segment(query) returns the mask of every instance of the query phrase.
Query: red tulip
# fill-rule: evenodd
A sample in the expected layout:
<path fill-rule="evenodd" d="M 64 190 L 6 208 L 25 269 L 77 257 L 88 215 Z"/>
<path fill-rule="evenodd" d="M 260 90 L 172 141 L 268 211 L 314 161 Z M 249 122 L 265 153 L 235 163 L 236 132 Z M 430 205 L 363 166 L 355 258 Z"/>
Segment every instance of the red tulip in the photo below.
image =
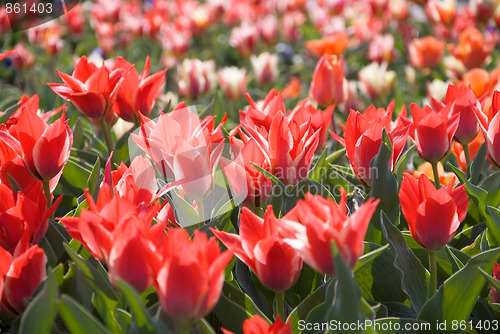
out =
<path fill-rule="evenodd" d="M 324 54 L 316 65 L 311 84 L 310 91 L 311 97 L 321 105 L 327 106 L 329 105 L 342 103 L 344 99 L 344 68 L 343 59 L 339 58 L 335 55 L 330 55 Z"/>
<path fill-rule="evenodd" d="M 46 267 L 47 259 L 43 250 L 37 246 L 32 246 L 24 252 L 15 257 L 13 257 L 0 246 L 0 314 L 12 317 L 23 312 L 26 308 L 25 303 L 25 299 L 30 297 L 46 276 Z"/>
<path fill-rule="evenodd" d="M 487 151 L 491 161 L 497 166 L 500 166 L 500 136 L 498 135 L 500 132 L 500 92 L 496 90 L 493 94 L 492 103 L 488 117 L 479 109 L 475 109 L 476 116 L 480 123 L 481 130 L 483 134 L 486 144 Z"/>
<path fill-rule="evenodd" d="M 279 315 L 273 324 L 270 324 L 262 318 L 257 314 L 251 317 L 243 322 L 243 334 L 293 334 L 291 327 L 289 323 L 284 323 Z M 222 329 L 223 334 L 235 334 L 227 330 Z"/>
<path fill-rule="evenodd" d="M 395 104 L 393 100 L 386 109 L 381 108 L 377 109 L 372 105 L 362 114 L 359 112 L 351 109 L 344 130 L 344 139 L 332 132 L 331 133 L 334 138 L 346 147 L 346 153 L 352 168 L 358 179 L 370 187 L 372 183 L 372 169 L 370 165 L 371 161 L 379 151 L 382 140 L 383 129 L 385 128 L 389 138 L 393 147 L 389 168 L 393 170 L 400 155 L 404 148 L 410 128 L 411 122 L 405 118 L 406 109 L 401 113 L 396 122 L 392 122 L 392 115 Z"/>
<path fill-rule="evenodd" d="M 244 195 L 243 202 L 252 206 L 258 206 L 266 200 L 271 192 L 272 185 L 271 181 L 262 174 L 252 163 L 262 168 L 267 171 L 270 171 L 269 162 L 266 155 L 259 147 L 255 140 L 249 137 L 240 130 L 239 133 L 241 140 L 232 135 L 229 137 L 232 159 L 221 158 L 221 167 L 231 186 L 235 197 Z"/>
<path fill-rule="evenodd" d="M 417 179 L 408 173 L 405 172 L 399 195 L 402 211 L 408 224 L 411 235 L 420 245 L 428 250 L 433 251 L 439 250 L 443 247 L 451 240 L 460 224 L 466 217 L 468 206 L 468 199 L 463 185 L 453 189 L 454 182 L 450 182 L 447 186 L 437 189 L 424 173 Z"/>
<path fill-rule="evenodd" d="M 295 120 L 298 124 L 302 124 L 306 122 L 310 119 L 313 131 L 320 130 L 318 146 L 316 150 L 323 148 L 324 145 L 327 139 L 328 130 L 331 124 L 333 119 L 334 105 L 330 106 L 323 111 L 319 108 L 315 108 L 311 102 L 311 100 L 307 98 L 299 102 L 291 112 L 286 116 L 290 120 Z"/>
<path fill-rule="evenodd" d="M 114 186 L 114 191 L 121 197 L 127 198 L 129 200 L 137 206 L 143 203 L 148 206 L 154 200 L 158 190 L 157 182 L 154 168 L 148 160 L 141 156 L 136 156 L 128 168 L 123 162 L 122 162 L 118 168 L 111 173 L 112 177 L 112 183 Z"/>
<path fill-rule="evenodd" d="M 40 242 L 47 231 L 49 222 L 48 219 L 56 209 L 62 199 L 62 196 L 47 210 L 47 201 L 43 191 L 42 185 L 38 180 L 22 192 L 16 193 L 7 187 L 7 185 L 0 183 L 0 232 L 0 247 L 14 255 L 25 251 L 27 244 L 31 243 L 35 244 Z"/>
<path fill-rule="evenodd" d="M 217 238 L 242 261 L 251 268 L 258 278 L 261 283 L 267 288 L 276 292 L 283 292 L 289 289 L 297 282 L 302 266 L 302 261 L 297 253 L 291 246 L 287 244 L 279 234 L 280 226 L 271 206 L 268 206 L 263 219 L 244 206 L 240 215 L 240 234 L 237 235 L 211 229 Z"/>
<path fill-rule="evenodd" d="M 307 122 L 299 125 L 294 119 L 289 121 L 283 113 L 277 113 L 271 125 L 269 132 L 266 137 L 256 129 L 249 127 L 245 129 L 256 142 L 264 154 L 266 154 L 271 168 L 271 172 L 280 180 L 287 185 L 294 185 L 306 178 L 314 153 L 318 145 L 319 139 L 319 130 L 314 131 L 312 127 L 310 118 Z"/>
<path fill-rule="evenodd" d="M 216 83 L 215 63 L 213 60 L 207 61 L 202 61 L 198 59 L 184 59 L 184 60 L 178 70 L 178 78 L 179 93 L 183 96 L 190 98 L 194 98 L 211 90 L 215 87 Z"/>
<path fill-rule="evenodd" d="M 247 111 L 240 110 L 240 123 L 246 127 L 256 127 L 254 128 L 263 127 L 268 132 L 275 117 L 279 113 L 286 114 L 286 110 L 281 92 L 277 92 L 275 89 L 271 89 L 266 97 L 264 101 L 255 102 L 248 93 L 245 94 L 249 104 Z"/>
<path fill-rule="evenodd" d="M 243 21 L 240 26 L 233 28 L 230 36 L 229 43 L 232 47 L 236 48 L 242 57 L 247 57 L 251 55 L 258 41 L 259 37 L 259 33 L 258 29 L 256 25 L 247 21 Z"/>
<path fill-rule="evenodd" d="M 33 110 L 25 108 L 16 123 L 9 128 L 9 132 L 13 134 L 9 140 L 12 146 L 21 157 L 33 177 L 41 180 L 48 181 L 60 174 L 69 157 L 73 139 L 71 130 L 64 119 L 65 114 L 53 123 L 48 126 Z M 5 136 L 6 132 L 0 132 L 0 137 Z"/>
<path fill-rule="evenodd" d="M 106 262 L 109 268 L 111 282 L 115 284 L 118 278 L 124 280 L 139 291 L 143 291 L 153 285 L 152 270 L 158 265 L 157 251 L 162 243 L 162 237 L 165 233 L 164 229 L 152 228 L 151 222 L 158 212 L 158 205 L 154 205 L 149 208 L 142 202 L 136 205 L 116 192 L 112 195 L 110 186 L 105 180 L 99 192 L 96 204 L 90 195 L 86 190 L 85 197 L 90 210 L 83 209 L 79 217 L 65 217 L 60 219 L 71 237 L 81 243 L 99 261 Z"/>
<path fill-rule="evenodd" d="M 363 241 L 371 218 L 378 204 L 379 200 L 370 199 L 363 204 L 351 216 L 347 216 L 346 209 L 347 196 L 342 188 L 342 197 L 338 206 L 332 198 L 326 199 L 318 195 L 306 194 L 305 200 L 299 200 L 296 206 L 280 222 L 283 235 L 287 237 L 286 241 L 297 250 L 304 261 L 315 270 L 323 274 L 335 276 L 335 269 L 331 249 L 331 243 L 335 242 L 347 265 L 353 268 L 356 264 L 363 251 L 364 246 Z"/>
<path fill-rule="evenodd" d="M 224 139 L 221 128 L 225 120 L 214 130 L 214 116 L 209 116 L 202 120 L 194 113 L 188 110 L 183 102 L 170 113 L 160 115 L 157 123 L 144 117 L 140 134 L 133 136 L 135 142 L 146 152 L 166 178 L 174 178 L 179 185 L 179 189 L 186 195 L 192 199 L 201 200 L 210 193 L 214 185 L 214 175 L 222 152 Z"/>
<path fill-rule="evenodd" d="M 460 115 L 456 113 L 450 117 L 449 114 L 451 105 L 436 112 L 426 105 L 423 109 L 412 103 L 411 108 L 413 123 L 410 135 L 416 145 L 419 155 L 426 160 L 432 163 L 438 162 L 447 154 L 451 147 L 451 141 L 458 127 Z"/>
<path fill-rule="evenodd" d="M 442 109 L 446 106 L 449 106 L 451 115 L 458 114 L 460 118 L 458 126 L 454 136 L 455 139 L 463 145 L 470 143 L 477 135 L 479 131 L 479 123 L 475 115 L 475 109 L 481 109 L 481 105 L 472 90 L 464 86 L 454 86 L 450 84 L 448 87 L 445 99 L 445 105 L 435 99 L 431 101 L 433 108 L 438 111 Z"/>
<path fill-rule="evenodd" d="M 491 286 L 491 289 L 489 293 L 489 297 L 491 302 L 494 303 L 500 303 L 500 292 L 493 286 Z M 497 263 L 495 263 L 493 271 L 493 276 L 496 280 L 500 281 L 500 265 Z"/>
<path fill-rule="evenodd" d="M 250 58 L 251 63 L 254 74 L 256 80 L 260 85 L 274 82 L 277 78 L 279 74 L 278 63 L 279 59 L 277 54 L 272 54 L 268 52 L 263 52 L 257 56 L 253 55 Z"/>
<path fill-rule="evenodd" d="M 105 116 L 112 107 L 118 93 L 119 88 L 123 81 L 124 76 L 130 68 L 121 67 L 112 71 L 108 70 L 104 64 L 99 68 L 93 63 L 88 61 L 87 57 L 83 56 L 78 62 L 71 76 L 65 73 L 56 71 L 64 82 L 64 84 L 51 83 L 47 84 L 60 96 L 64 99 L 72 102 L 75 106 L 78 109 L 88 117 L 93 118 L 100 118 Z"/>
<path fill-rule="evenodd" d="M 116 97 L 116 102 L 114 105 L 114 110 L 118 116 L 127 121 L 132 122 L 140 122 L 139 112 L 147 116 L 151 111 L 154 105 L 155 100 L 165 82 L 165 75 L 166 69 L 149 76 L 150 61 L 148 56 L 142 73 L 139 75 L 135 69 L 129 70 L 123 77 L 123 81 L 118 90 Z M 117 70 L 121 68 L 126 70 L 130 69 L 132 65 L 123 58 L 119 56 L 116 61 L 114 69 Z"/>
<path fill-rule="evenodd" d="M 204 232 L 196 231 L 192 242 L 187 231 L 181 228 L 170 229 L 166 238 L 161 256 L 162 260 L 158 268 L 155 284 L 161 308 L 170 317 L 179 321 L 191 321 L 203 317 L 213 309 L 219 299 L 224 281 L 224 271 L 234 255 L 228 251 L 221 253 L 215 238 L 208 239 Z"/>

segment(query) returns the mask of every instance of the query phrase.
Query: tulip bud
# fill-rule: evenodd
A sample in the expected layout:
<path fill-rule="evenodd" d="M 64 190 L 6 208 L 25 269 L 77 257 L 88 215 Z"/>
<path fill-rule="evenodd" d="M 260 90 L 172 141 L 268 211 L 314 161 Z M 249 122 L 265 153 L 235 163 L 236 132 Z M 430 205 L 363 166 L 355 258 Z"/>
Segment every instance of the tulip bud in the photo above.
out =
<path fill-rule="evenodd" d="M 312 80 L 310 90 L 310 94 L 314 100 L 318 102 L 318 104 L 325 106 L 342 103 L 344 99 L 344 76 L 343 59 L 333 55 L 324 55 L 319 61 L 315 69 Z"/>

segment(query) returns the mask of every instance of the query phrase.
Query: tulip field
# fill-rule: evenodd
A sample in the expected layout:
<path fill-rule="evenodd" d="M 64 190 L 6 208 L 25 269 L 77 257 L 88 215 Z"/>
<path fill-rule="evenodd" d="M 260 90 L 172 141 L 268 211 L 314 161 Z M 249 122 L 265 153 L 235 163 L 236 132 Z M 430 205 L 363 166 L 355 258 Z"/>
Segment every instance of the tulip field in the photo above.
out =
<path fill-rule="evenodd" d="M 500 333 L 500 0 L 4 0 L 0 2 L 0 333 L 129 333 L 216 334 L 365 333 Z"/>

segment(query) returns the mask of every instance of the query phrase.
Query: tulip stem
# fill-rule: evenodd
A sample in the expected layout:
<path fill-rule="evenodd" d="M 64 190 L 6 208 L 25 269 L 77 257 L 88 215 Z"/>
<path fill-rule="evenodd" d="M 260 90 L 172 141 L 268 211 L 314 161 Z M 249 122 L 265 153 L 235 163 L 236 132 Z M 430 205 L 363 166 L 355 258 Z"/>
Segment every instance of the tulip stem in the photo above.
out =
<path fill-rule="evenodd" d="M 430 277 L 429 298 L 433 296 L 436 292 L 437 288 L 437 269 L 436 252 L 434 251 L 429 251 L 431 250 L 428 251 L 429 257 L 429 263 Z"/>
<path fill-rule="evenodd" d="M 113 151 L 114 147 L 109 127 L 108 126 L 104 117 L 102 117 L 99 119 L 99 123 L 101 128 L 102 133 L 103 133 L 109 155 Z"/>
<path fill-rule="evenodd" d="M 182 334 L 189 334 L 191 331 L 191 323 L 188 321 L 179 322 L 178 327 L 179 333 Z"/>
<path fill-rule="evenodd" d="M 471 162 L 470 154 L 468 144 L 464 144 L 462 145 L 466 161 L 466 166 L 469 167 Z"/>
<path fill-rule="evenodd" d="M 47 200 L 47 208 L 51 207 L 52 205 L 52 199 L 50 189 L 49 181 L 48 180 L 44 180 L 42 181 L 44 193 Z"/>
<path fill-rule="evenodd" d="M 440 187 L 440 183 L 438 169 L 438 164 L 437 162 L 435 163 L 431 163 L 433 171 L 434 184 L 438 190 Z"/>
<path fill-rule="evenodd" d="M 284 292 L 276 292 L 275 295 L 277 307 L 277 313 L 284 322 L 285 317 L 284 316 Z"/>

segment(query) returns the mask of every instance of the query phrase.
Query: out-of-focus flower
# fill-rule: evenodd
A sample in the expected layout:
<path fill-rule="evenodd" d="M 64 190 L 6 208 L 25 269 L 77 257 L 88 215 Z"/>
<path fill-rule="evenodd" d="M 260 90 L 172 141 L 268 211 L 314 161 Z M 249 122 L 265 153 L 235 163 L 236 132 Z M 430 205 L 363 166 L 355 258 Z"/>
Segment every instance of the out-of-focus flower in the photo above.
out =
<path fill-rule="evenodd" d="M 179 89 L 179 93 L 183 96 L 190 98 L 194 98 L 211 90 L 215 87 L 216 83 L 215 63 L 213 60 L 207 61 L 202 61 L 198 59 L 185 59 L 178 70 L 179 76 L 178 83 Z"/>
<path fill-rule="evenodd" d="M 319 104 L 325 106 L 342 103 L 344 99 L 344 68 L 343 59 L 333 55 L 324 55 L 316 65 L 311 84 L 310 90 L 310 94 L 315 101 Z"/>
<path fill-rule="evenodd" d="M 367 55 L 368 59 L 373 62 L 383 63 L 384 62 L 389 62 L 397 57 L 397 52 L 394 46 L 394 37 L 388 33 L 384 35 L 377 35 L 374 40 L 370 42 Z"/>
<path fill-rule="evenodd" d="M 437 112 L 427 105 L 422 108 L 415 104 L 411 104 L 411 112 L 413 120 L 413 124 L 411 130 L 410 135 L 416 146 L 420 156 L 431 163 L 437 163 L 447 154 L 451 147 L 451 142 L 459 124 L 460 114 L 454 114 L 450 116 L 450 106 L 444 108 Z"/>
<path fill-rule="evenodd" d="M 372 105 L 362 114 L 358 111 L 351 109 L 344 130 L 344 139 L 332 132 L 332 136 L 344 146 L 346 147 L 346 153 L 352 168 L 358 179 L 367 185 L 371 186 L 373 174 L 370 165 L 371 161 L 379 151 L 382 140 L 383 130 L 385 127 L 393 148 L 389 167 L 392 171 L 404 147 L 410 130 L 411 122 L 405 117 L 406 111 L 401 113 L 396 122 L 392 122 L 392 116 L 395 104 L 393 100 L 386 109 L 382 108 L 377 109 Z"/>
<path fill-rule="evenodd" d="M 441 162 L 438 162 L 437 165 L 438 172 L 438 176 L 440 181 L 440 184 L 444 185 L 448 185 L 451 183 L 455 183 L 456 179 L 455 174 L 451 173 L 445 173 L 444 168 Z M 425 162 L 419 166 L 416 171 L 412 172 L 411 175 L 418 179 L 422 174 L 426 175 L 430 179 L 434 179 L 433 167 L 429 162 Z M 456 144 L 458 143 L 453 143 Z"/>
<path fill-rule="evenodd" d="M 243 334 L 293 334 L 290 323 L 284 323 L 281 319 L 279 314 L 273 324 L 269 324 L 269 323 L 257 314 L 251 317 L 243 322 Z M 229 331 L 222 328 L 222 332 L 225 334 L 235 334 Z"/>
<path fill-rule="evenodd" d="M 487 22 L 494 14 L 495 10 L 498 6 L 498 2 L 494 0 L 470 0 L 469 4 L 472 14 L 476 17 L 477 21 L 482 22 Z"/>
<path fill-rule="evenodd" d="M 224 270 L 233 257 L 232 253 L 228 251 L 221 253 L 215 238 L 208 239 L 205 233 L 196 230 L 192 242 L 186 230 L 179 228 L 170 229 L 160 253 L 161 261 L 157 268 L 157 273 L 155 281 L 155 285 L 161 308 L 168 316 L 179 321 L 193 321 L 206 315 L 214 308 L 221 294 L 224 281 Z"/>
<path fill-rule="evenodd" d="M 273 44 L 277 41 L 278 35 L 278 21 L 275 15 L 268 15 L 258 21 L 257 24 L 261 38 L 268 44 Z"/>
<path fill-rule="evenodd" d="M 319 136 L 318 149 L 322 149 L 327 139 L 329 127 L 332 124 L 333 114 L 335 106 L 330 106 L 324 110 L 314 107 L 314 106 L 309 98 L 307 98 L 299 102 L 291 112 L 286 116 L 290 120 L 295 120 L 298 124 L 302 124 L 306 122 L 310 119 L 313 131 L 320 131 Z"/>
<path fill-rule="evenodd" d="M 0 247 L 0 313 L 11 318 L 23 312 L 26 308 L 25 299 L 31 297 L 46 275 L 46 267 L 47 259 L 43 250 L 35 245 L 15 257 Z"/>
<path fill-rule="evenodd" d="M 283 89 L 282 94 L 282 95 L 284 99 L 289 98 L 295 98 L 299 95 L 302 90 L 301 84 L 299 79 L 296 77 L 292 77 L 292 78 L 285 88 Z"/>
<path fill-rule="evenodd" d="M 386 63 L 379 64 L 379 63 L 374 62 L 361 69 L 362 70 L 358 73 L 359 79 L 362 83 L 368 96 L 372 99 L 378 97 L 385 97 L 392 93 L 396 84 L 396 72 L 387 69 L 388 64 Z"/>
<path fill-rule="evenodd" d="M 380 200 L 369 199 L 356 210 L 351 216 L 347 216 L 346 208 L 347 197 L 343 188 L 341 198 L 338 206 L 332 198 L 326 199 L 318 195 L 314 196 L 309 193 L 305 195 L 305 200 L 299 200 L 294 208 L 280 222 L 280 227 L 283 235 L 287 237 L 285 241 L 298 251 L 303 260 L 316 271 L 331 276 L 335 276 L 335 268 L 331 250 L 331 243 L 335 242 L 347 265 L 353 269 L 361 255 L 364 247 L 363 242 L 369 222 Z"/>
<path fill-rule="evenodd" d="M 158 37 L 161 43 L 164 50 L 171 52 L 174 56 L 179 57 L 185 55 L 189 48 L 189 44 L 191 40 L 191 32 L 188 30 L 182 29 L 174 25 L 166 25 L 162 27 Z"/>
<path fill-rule="evenodd" d="M 276 292 L 284 292 L 293 286 L 298 280 L 302 266 L 302 261 L 296 251 L 288 244 L 283 239 L 280 235 L 280 225 L 277 218 L 274 215 L 272 207 L 269 205 L 263 219 L 255 214 L 244 206 L 240 215 L 240 230 L 239 235 L 231 234 L 213 229 L 210 229 L 220 241 L 242 261 L 249 266 L 256 275 L 261 283 L 267 288 Z"/>
<path fill-rule="evenodd" d="M 480 31 L 473 27 L 471 27 L 463 31 L 460 35 L 459 40 L 459 44 L 457 45 L 450 46 L 450 53 L 463 63 L 467 68 L 480 67 L 486 61 L 494 47 L 495 43 L 494 39 L 490 38 L 485 39 Z"/>
<path fill-rule="evenodd" d="M 124 76 L 130 68 L 118 68 L 112 71 L 108 70 L 104 64 L 99 67 L 88 61 L 87 57 L 83 55 L 78 62 L 71 76 L 65 73 L 56 71 L 64 82 L 64 84 L 51 83 L 47 84 L 60 96 L 64 99 L 70 101 L 83 113 L 88 117 L 93 118 L 102 118 L 111 110 Z"/>
<path fill-rule="evenodd" d="M 444 101 L 449 84 L 449 82 L 446 82 L 439 79 L 435 79 L 427 83 L 427 91 L 428 95 L 433 97 L 437 100 L 442 101 Z"/>
<path fill-rule="evenodd" d="M 278 64 L 279 59 L 277 54 L 272 54 L 268 52 L 264 52 L 258 56 L 252 55 L 250 58 L 254 74 L 256 79 L 259 84 L 265 84 L 274 82 L 279 75 Z"/>
<path fill-rule="evenodd" d="M 165 80 L 165 73 L 167 69 L 163 70 L 149 76 L 150 62 L 148 55 L 142 74 L 139 75 L 136 69 L 130 69 L 123 77 L 123 81 L 118 90 L 116 97 L 116 101 L 113 109 L 119 117 L 129 122 L 139 123 L 140 119 L 137 113 L 141 113 L 147 116 L 151 111 L 154 105 L 155 100 L 164 84 Z M 132 65 L 123 58 L 118 56 L 115 65 L 114 70 L 122 68 L 129 69 Z"/>
<path fill-rule="evenodd" d="M 427 2 L 425 7 L 425 11 L 430 21 L 434 23 L 441 23 L 445 25 L 450 25 L 455 17 L 456 4 L 456 0 L 431 0 Z"/>
<path fill-rule="evenodd" d="M 318 57 L 322 57 L 324 54 L 335 55 L 341 55 L 348 44 L 349 41 L 347 33 L 343 31 L 327 36 L 322 38 L 318 40 L 311 40 L 305 42 L 305 47 Z"/>
<path fill-rule="evenodd" d="M 442 248 L 449 242 L 464 219 L 467 213 L 468 203 L 468 199 L 463 185 L 453 189 L 454 182 L 450 182 L 447 186 L 437 189 L 425 174 L 421 175 L 418 180 L 408 173 L 405 173 L 403 179 L 399 195 L 402 211 L 407 222 L 412 237 L 423 247 L 431 251 L 436 251 Z"/>
<path fill-rule="evenodd" d="M 301 27 L 303 26 L 307 19 L 305 15 L 302 11 L 296 10 L 291 11 L 286 11 L 283 15 L 281 19 L 281 31 L 285 40 L 290 43 L 294 43 L 298 41 L 298 39 L 302 37 L 302 32 Z"/>
<path fill-rule="evenodd" d="M 444 42 L 439 40 L 432 36 L 428 36 L 420 39 L 415 39 L 408 47 L 408 49 L 410 60 L 413 66 L 421 68 L 429 68 L 435 67 L 440 64 L 444 51 L 445 46 Z"/>
<path fill-rule="evenodd" d="M 217 72 L 218 76 L 219 85 L 225 96 L 234 100 L 239 99 L 244 93 L 246 89 L 246 68 L 231 67 L 226 67 L 221 69 Z"/>
<path fill-rule="evenodd" d="M 256 25 L 247 21 L 243 21 L 243 23 L 238 27 L 233 28 L 229 41 L 230 45 L 238 50 L 241 56 L 248 57 L 253 51 L 258 41 L 259 33 L 258 29 Z"/>
<path fill-rule="evenodd" d="M 463 83 L 466 87 L 470 87 L 478 99 L 480 98 L 490 91 L 491 88 L 490 75 L 487 71 L 481 68 L 473 68 L 463 75 L 462 79 Z"/>
<path fill-rule="evenodd" d="M 33 55 L 22 43 L 18 43 L 14 48 L 14 52 L 11 57 L 12 62 L 12 66 L 17 70 L 20 70 L 28 68 L 33 66 L 35 61 L 35 59 Z"/>

